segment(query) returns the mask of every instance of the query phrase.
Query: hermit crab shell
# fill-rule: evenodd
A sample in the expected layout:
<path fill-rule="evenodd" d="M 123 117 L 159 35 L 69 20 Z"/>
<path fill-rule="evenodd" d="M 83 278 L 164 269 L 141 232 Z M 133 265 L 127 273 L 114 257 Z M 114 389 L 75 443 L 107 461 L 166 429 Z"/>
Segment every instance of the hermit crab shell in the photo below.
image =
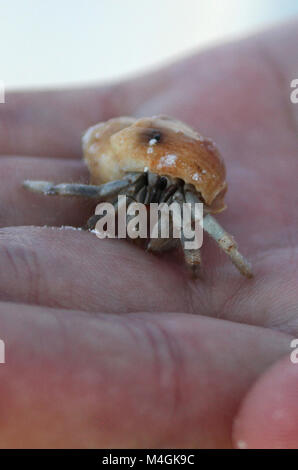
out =
<path fill-rule="evenodd" d="M 121 179 L 126 172 L 141 172 L 148 171 L 163 176 L 182 179 L 185 183 L 192 184 L 200 194 L 209 211 L 213 213 L 220 212 L 225 209 L 224 196 L 227 189 L 225 166 L 214 143 L 210 139 L 205 138 L 186 124 L 166 116 L 156 116 L 156 117 L 137 119 L 129 117 L 119 117 L 96 125 L 88 129 L 83 136 L 83 145 L 84 157 L 90 171 L 91 179 L 91 184 L 100 184 Z"/>

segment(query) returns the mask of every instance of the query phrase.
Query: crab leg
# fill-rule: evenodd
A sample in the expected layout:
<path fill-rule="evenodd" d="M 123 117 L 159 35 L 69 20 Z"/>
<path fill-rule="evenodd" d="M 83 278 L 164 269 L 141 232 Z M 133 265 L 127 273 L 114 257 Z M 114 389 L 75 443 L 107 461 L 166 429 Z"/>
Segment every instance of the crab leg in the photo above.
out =
<path fill-rule="evenodd" d="M 122 190 L 136 183 L 141 176 L 140 174 L 131 174 L 119 180 L 112 181 L 102 185 L 91 185 L 71 183 L 64 183 L 55 185 L 54 183 L 43 181 L 24 180 L 23 186 L 27 189 L 33 192 L 42 193 L 46 195 L 78 196 L 83 197 L 101 199 L 103 200 L 116 195 Z"/>
<path fill-rule="evenodd" d="M 154 232 L 156 229 L 158 232 L 158 238 L 150 238 L 147 248 L 148 251 L 156 252 L 160 252 L 168 250 L 176 247 L 178 242 L 177 239 L 169 237 L 170 238 L 162 238 L 160 233 L 163 233 L 163 229 L 162 224 L 169 224 L 168 230 L 170 235 L 173 229 L 172 224 L 172 220 L 170 217 L 169 220 L 163 218 L 161 211 L 159 212 L 158 217 L 156 224 L 153 228 Z M 166 227 L 163 228 L 166 230 Z"/>
<path fill-rule="evenodd" d="M 144 203 L 145 197 L 146 197 L 147 189 L 146 191 L 146 186 L 142 186 L 140 190 L 136 193 L 135 198 L 138 203 Z"/>
<path fill-rule="evenodd" d="M 161 212 L 159 212 L 158 217 L 156 224 L 153 228 L 153 231 L 158 231 L 158 238 L 150 238 L 150 239 L 147 245 L 147 250 L 154 252 L 160 252 L 164 251 L 169 250 L 176 247 L 178 243 L 178 240 L 170 237 L 173 230 L 172 221 L 171 215 L 168 220 L 165 220 Z M 172 196 L 178 188 L 178 186 L 170 184 L 170 190 L 171 191 L 167 191 L 167 187 L 165 188 L 159 188 L 159 195 L 158 199 L 159 203 L 165 203 L 169 205 L 172 201 Z M 162 225 L 169 223 L 168 232 L 169 230 L 169 238 L 162 238 L 160 234 L 164 232 Z M 168 185 L 169 183 L 168 179 L 164 176 L 164 180 L 166 180 L 166 185 Z M 166 227 L 163 228 L 166 230 Z"/>
<path fill-rule="evenodd" d="M 233 263 L 243 275 L 249 278 L 253 276 L 251 269 L 250 263 L 242 256 L 238 250 L 237 245 L 232 236 L 228 234 L 212 216 L 209 214 L 204 217 L 203 222 L 203 228 L 218 244 L 222 248 L 225 253 L 229 255 Z"/>
<path fill-rule="evenodd" d="M 169 202 L 167 201 L 171 198 L 178 188 L 178 185 L 175 183 L 170 183 L 165 189 L 161 195 L 159 202 Z"/>
<path fill-rule="evenodd" d="M 85 230 L 94 230 L 97 223 L 100 219 L 103 216 L 98 214 L 93 214 L 87 221 L 86 225 L 82 228 Z"/>
<path fill-rule="evenodd" d="M 183 249 L 185 262 L 188 268 L 190 268 L 192 272 L 194 277 L 197 277 L 201 263 L 201 256 L 200 249 L 186 249 L 184 245 L 184 239 L 182 236 L 181 240 L 181 244 Z"/>
<path fill-rule="evenodd" d="M 147 190 L 147 192 L 144 200 L 144 204 L 148 205 L 149 204 L 154 201 L 153 200 L 154 195 L 156 192 L 157 188 L 160 177 L 157 175 L 153 173 L 149 173 L 148 171 L 147 176 L 148 180 L 148 184 L 146 188 Z"/>
<path fill-rule="evenodd" d="M 181 245 L 183 249 L 185 262 L 187 266 L 191 271 L 194 278 L 198 277 L 199 270 L 201 266 L 201 256 L 200 249 L 187 249 L 185 246 L 186 239 L 183 232 L 181 234 Z M 188 193 L 184 192 L 184 202 L 191 202 L 192 204 L 195 202 L 200 202 L 197 200 L 193 200 L 189 201 L 188 197 L 187 199 L 187 194 Z M 193 212 L 193 204 L 191 208 L 192 217 L 192 221 L 193 221 L 195 216 L 195 212 Z"/>
<path fill-rule="evenodd" d="M 232 236 L 227 233 L 213 217 L 209 214 L 204 216 L 203 223 L 203 228 L 218 244 L 222 248 L 224 252 L 230 256 L 232 262 L 243 275 L 249 278 L 253 276 L 251 269 L 250 263 L 241 255 L 238 249 L 237 245 Z M 185 192 L 186 201 L 192 203 L 201 202 L 197 195 L 193 192 L 188 185 Z"/>
<path fill-rule="evenodd" d="M 125 186 L 124 189 L 121 189 L 118 194 L 121 195 L 126 196 L 128 201 L 132 202 L 135 201 L 134 196 L 138 195 L 145 187 L 143 186 L 144 182 L 144 174 L 133 175 L 134 184 L 130 181 L 128 186 Z M 84 228 L 86 230 L 93 230 L 98 222 L 102 216 L 98 214 L 93 214 L 88 220 Z M 115 210 L 115 216 L 118 212 L 118 199 L 113 202 Z M 109 197 L 114 196 L 112 193 Z"/>

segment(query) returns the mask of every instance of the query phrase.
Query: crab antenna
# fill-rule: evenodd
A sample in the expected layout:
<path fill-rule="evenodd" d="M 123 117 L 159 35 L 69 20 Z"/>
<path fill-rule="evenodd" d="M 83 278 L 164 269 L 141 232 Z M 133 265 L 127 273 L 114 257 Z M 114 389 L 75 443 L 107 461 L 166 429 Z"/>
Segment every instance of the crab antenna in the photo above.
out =
<path fill-rule="evenodd" d="M 218 244 L 222 248 L 225 253 L 229 255 L 233 263 L 243 275 L 249 278 L 253 277 L 250 263 L 242 256 L 238 250 L 237 245 L 232 236 L 227 233 L 213 217 L 208 213 L 203 220 L 203 228 Z"/>

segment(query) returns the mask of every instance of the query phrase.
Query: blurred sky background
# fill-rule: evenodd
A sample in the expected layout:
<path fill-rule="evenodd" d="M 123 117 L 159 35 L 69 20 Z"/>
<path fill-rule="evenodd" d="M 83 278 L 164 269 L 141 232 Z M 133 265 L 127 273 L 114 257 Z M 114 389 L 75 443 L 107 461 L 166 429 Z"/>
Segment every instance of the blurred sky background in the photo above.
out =
<path fill-rule="evenodd" d="M 244 35 L 276 22 L 298 15 L 298 0 L 110 0 L 0 0 L 0 39 L 1 49 L 0 80 L 4 81 L 6 88 L 38 88 L 85 84 L 100 81 L 115 80 L 138 73 L 174 60 L 194 50 Z"/>

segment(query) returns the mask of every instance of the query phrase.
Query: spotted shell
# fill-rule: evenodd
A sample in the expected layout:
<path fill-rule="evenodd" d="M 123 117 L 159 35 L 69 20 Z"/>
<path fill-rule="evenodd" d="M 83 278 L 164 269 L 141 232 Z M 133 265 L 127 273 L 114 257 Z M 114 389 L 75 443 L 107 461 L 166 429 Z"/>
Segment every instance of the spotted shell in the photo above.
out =
<path fill-rule="evenodd" d="M 149 171 L 159 175 L 168 176 L 181 179 L 186 183 L 192 184 L 201 195 L 210 212 L 216 213 L 225 209 L 224 198 L 227 189 L 225 165 L 214 143 L 209 139 L 204 137 L 187 125 L 179 121 L 166 116 L 156 116 L 156 117 L 137 119 L 130 117 L 120 117 L 97 124 L 86 131 L 82 141 L 85 160 L 90 171 L 91 179 L 91 184 L 101 184 L 114 180 L 121 179 L 126 172 L 138 172 Z"/>

